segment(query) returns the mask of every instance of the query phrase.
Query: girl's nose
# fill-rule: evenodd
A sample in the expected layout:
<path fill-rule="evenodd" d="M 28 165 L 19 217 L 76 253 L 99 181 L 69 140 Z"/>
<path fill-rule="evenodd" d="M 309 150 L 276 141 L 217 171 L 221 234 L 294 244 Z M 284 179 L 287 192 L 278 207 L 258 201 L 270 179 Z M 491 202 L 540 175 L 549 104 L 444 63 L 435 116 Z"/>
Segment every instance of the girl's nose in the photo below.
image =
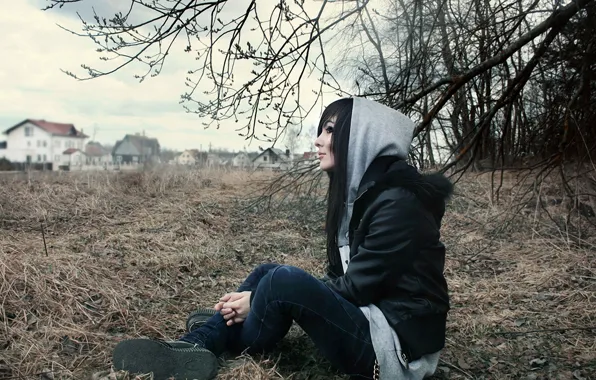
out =
<path fill-rule="evenodd" d="M 323 145 L 320 141 L 320 136 L 316 138 L 314 143 L 315 147 L 319 148 L 323 146 Z"/>

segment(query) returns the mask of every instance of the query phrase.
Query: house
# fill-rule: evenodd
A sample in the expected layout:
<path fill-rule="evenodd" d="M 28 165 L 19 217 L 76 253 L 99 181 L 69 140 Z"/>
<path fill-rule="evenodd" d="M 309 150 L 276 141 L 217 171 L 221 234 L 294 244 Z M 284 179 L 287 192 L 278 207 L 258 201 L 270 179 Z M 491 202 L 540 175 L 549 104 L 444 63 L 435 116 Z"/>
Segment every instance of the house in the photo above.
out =
<path fill-rule="evenodd" d="M 61 163 L 65 149 L 83 149 L 84 143 L 88 136 L 84 134 L 82 130 L 78 130 L 71 124 L 51 122 L 45 120 L 27 119 L 3 131 L 6 136 L 7 134 L 5 155 L 7 159 L 14 163 L 39 164 L 47 165 L 56 169 Z"/>
<path fill-rule="evenodd" d="M 230 166 L 232 165 L 232 161 L 236 154 L 227 150 L 221 150 L 210 150 L 207 156 L 206 166 L 210 167 L 215 167 Z"/>
<path fill-rule="evenodd" d="M 112 154 L 114 162 L 120 164 L 130 164 L 150 162 L 156 163 L 160 161 L 160 145 L 157 139 L 139 135 L 140 134 L 132 135 L 128 134 L 121 140 L 117 141 L 112 151 Z"/>
<path fill-rule="evenodd" d="M 113 163 L 112 155 L 110 150 L 102 146 L 102 144 L 98 142 L 91 141 L 86 144 L 84 152 L 86 157 L 86 165 L 107 167 Z"/>
<path fill-rule="evenodd" d="M 209 167 L 218 167 L 223 165 L 225 161 L 217 154 L 215 153 L 209 153 L 207 156 L 206 165 Z"/>
<path fill-rule="evenodd" d="M 286 170 L 292 165 L 292 161 L 291 156 L 289 150 L 283 151 L 279 149 L 275 148 L 267 148 L 255 157 L 252 161 L 254 167 L 260 169 Z"/>
<path fill-rule="evenodd" d="M 0 159 L 5 158 L 6 158 L 6 148 L 7 146 L 6 141 L 0 141 Z"/>
<path fill-rule="evenodd" d="M 180 154 L 176 159 L 176 163 L 182 165 L 196 165 L 203 164 L 207 161 L 207 157 L 208 157 L 206 152 L 201 152 L 196 149 L 190 149 L 192 150 L 187 150 Z"/>
<path fill-rule="evenodd" d="M 83 166 L 85 166 L 86 162 L 86 158 L 87 158 L 85 153 L 79 149 L 75 148 L 69 148 L 62 152 L 62 157 L 60 161 L 60 165 L 57 165 L 58 169 L 75 170 L 82 170 Z"/>
<path fill-rule="evenodd" d="M 250 157 L 249 153 L 245 152 L 241 152 L 237 154 L 231 159 L 231 166 L 235 168 L 245 168 L 252 167 L 252 160 L 254 157 Z"/>
<path fill-rule="evenodd" d="M 62 157 L 60 161 L 60 165 L 57 165 L 57 169 L 62 170 L 67 170 L 71 171 L 76 170 L 88 170 L 107 169 L 107 167 L 112 165 L 112 156 L 110 151 L 97 142 L 89 142 L 85 147 L 85 151 L 75 148 L 69 148 L 62 152 Z"/>

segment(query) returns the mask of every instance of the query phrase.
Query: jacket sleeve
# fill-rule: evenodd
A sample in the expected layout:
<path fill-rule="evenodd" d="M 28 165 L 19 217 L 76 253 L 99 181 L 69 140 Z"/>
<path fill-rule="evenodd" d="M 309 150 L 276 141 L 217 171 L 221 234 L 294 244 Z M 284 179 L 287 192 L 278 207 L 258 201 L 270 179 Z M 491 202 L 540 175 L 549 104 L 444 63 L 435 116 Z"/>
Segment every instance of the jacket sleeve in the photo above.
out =
<path fill-rule="evenodd" d="M 387 198 L 380 200 L 370 219 L 366 235 L 357 249 L 356 254 L 352 256 L 350 263 L 345 274 L 327 282 L 327 286 L 355 305 L 364 306 L 375 303 L 382 294 L 388 283 L 395 282 L 406 265 L 411 265 L 411 259 L 416 251 L 416 236 L 420 210 L 416 202 L 405 197 L 401 199 Z"/>
<path fill-rule="evenodd" d="M 332 269 L 331 265 L 328 263 L 325 274 L 324 275 L 320 280 L 325 283 L 329 281 L 334 280 L 338 277 L 334 272 Z"/>
<path fill-rule="evenodd" d="M 333 272 L 331 271 L 329 267 L 328 267 L 325 275 L 321 278 L 320 279 L 321 281 L 326 283 L 337 278 Z"/>

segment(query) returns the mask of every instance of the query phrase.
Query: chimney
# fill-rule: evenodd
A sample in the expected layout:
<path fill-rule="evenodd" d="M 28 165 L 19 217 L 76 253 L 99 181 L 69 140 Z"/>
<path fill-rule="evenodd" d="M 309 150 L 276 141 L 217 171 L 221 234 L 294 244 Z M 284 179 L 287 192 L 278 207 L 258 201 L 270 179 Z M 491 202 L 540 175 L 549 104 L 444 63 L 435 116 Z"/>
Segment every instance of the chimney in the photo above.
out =
<path fill-rule="evenodd" d="M 290 157 L 290 150 L 288 149 L 286 149 L 286 156 L 289 157 Z"/>

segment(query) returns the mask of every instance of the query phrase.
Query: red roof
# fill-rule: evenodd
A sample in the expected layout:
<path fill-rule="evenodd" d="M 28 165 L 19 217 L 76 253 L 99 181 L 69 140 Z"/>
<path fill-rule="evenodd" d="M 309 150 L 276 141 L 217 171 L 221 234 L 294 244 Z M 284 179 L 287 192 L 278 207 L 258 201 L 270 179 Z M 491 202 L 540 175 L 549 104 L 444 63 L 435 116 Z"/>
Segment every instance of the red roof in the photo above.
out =
<path fill-rule="evenodd" d="M 317 156 L 317 152 L 304 152 L 303 155 L 303 159 L 309 159 L 313 158 Z"/>
<path fill-rule="evenodd" d="M 88 136 L 79 131 L 75 128 L 73 124 L 57 123 L 44 120 L 26 119 L 5 131 L 4 133 L 7 134 L 13 130 L 28 122 L 44 130 L 49 133 L 56 135 L 67 136 L 74 137 L 87 138 Z"/>
<path fill-rule="evenodd" d="M 84 153 L 89 156 L 96 157 L 101 157 L 105 155 L 110 154 L 110 152 L 103 147 L 100 143 L 94 142 L 90 142 L 86 145 Z"/>
<path fill-rule="evenodd" d="M 78 151 L 79 151 L 79 149 L 73 148 L 69 148 L 67 149 L 62 153 L 64 154 L 68 154 L 66 155 L 72 154 Z"/>

